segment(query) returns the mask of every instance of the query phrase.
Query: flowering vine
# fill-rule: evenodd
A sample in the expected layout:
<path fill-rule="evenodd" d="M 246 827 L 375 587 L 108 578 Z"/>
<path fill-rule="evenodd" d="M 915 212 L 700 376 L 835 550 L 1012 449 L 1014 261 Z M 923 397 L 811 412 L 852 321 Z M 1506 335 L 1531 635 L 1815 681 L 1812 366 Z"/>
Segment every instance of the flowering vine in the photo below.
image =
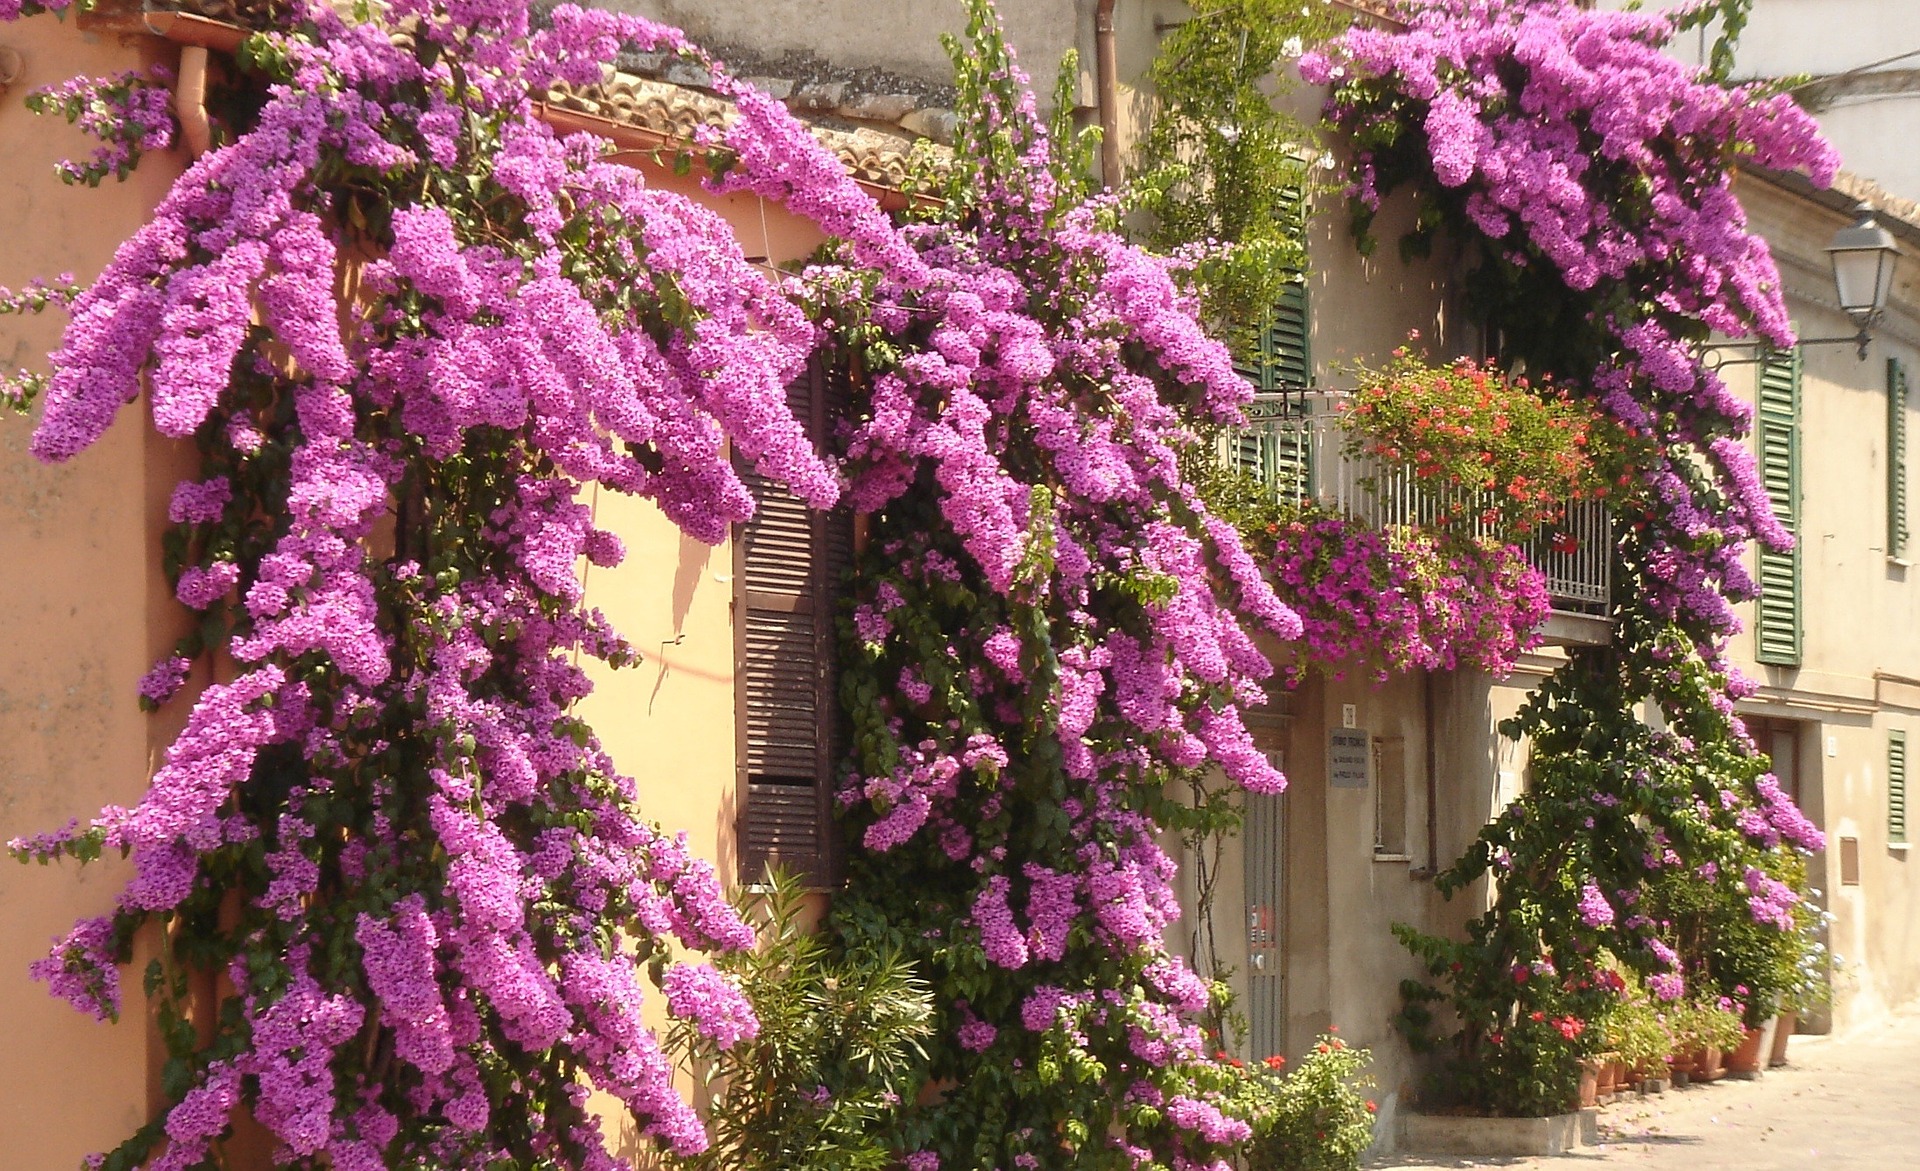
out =
<path fill-rule="evenodd" d="M 130 853 L 135 874 L 110 916 L 81 923 L 36 970 L 59 995 L 110 1018 L 134 932 L 158 920 L 170 945 L 146 976 L 169 1044 L 166 1108 L 100 1166 L 205 1166 L 242 1106 L 276 1135 L 281 1165 L 353 1171 L 428 1165 L 615 1168 L 589 1093 L 616 1098 L 643 1136 L 684 1157 L 708 1142 L 641 1014 L 648 972 L 669 1013 L 721 1052 L 757 1032 L 751 1008 L 729 977 L 680 954 L 750 945 L 710 866 L 643 816 L 643 784 L 620 773 L 573 709 L 589 688 L 580 657 L 621 665 L 637 656 L 583 596 L 578 564 L 617 565 L 625 551 L 582 499 L 589 485 L 650 498 L 689 535 L 714 542 L 752 509 L 735 458 L 824 508 L 842 496 L 873 519 L 852 625 L 860 650 L 847 686 L 857 755 L 845 795 L 862 845 L 840 930 L 898 936 L 943 999 L 946 1030 L 928 1071 L 956 1088 L 902 1131 L 912 1167 L 988 1142 L 1019 1166 L 1218 1160 L 1251 1129 L 1223 1112 L 1195 1026 L 1209 989 L 1163 949 L 1159 929 L 1175 911 L 1158 827 L 1180 817 L 1163 784 L 1212 763 L 1256 791 L 1283 786 L 1238 719 L 1271 669 L 1241 615 L 1283 640 L 1300 631 L 1228 524 L 1211 517 L 1178 472 L 1191 416 L 1230 422 L 1248 392 L 1159 263 L 1112 232 L 1108 205 L 1084 202 L 1071 147 L 1042 127 L 989 8 L 975 6 L 959 176 L 941 215 L 897 224 L 776 101 L 731 78 L 673 31 L 634 17 L 560 6 L 536 28 L 524 3 L 406 0 L 362 21 L 324 4 L 298 5 L 239 54 L 251 102 L 85 291 L 32 288 L 7 309 L 66 308 L 72 318 L 48 373 L 12 379 L 8 398 L 44 402 L 31 450 L 50 462 L 81 454 L 145 386 L 158 431 L 198 443 L 202 469 L 172 494 L 168 574 L 202 624 L 140 682 L 143 704 L 169 704 L 204 659 L 221 663 L 139 804 L 13 846 L 25 858 Z M 701 142 L 719 166 L 710 186 L 778 200 L 834 238 L 814 265 L 779 279 L 749 263 L 718 216 L 614 163 L 601 139 L 554 134 L 534 106 L 554 83 L 587 84 L 627 49 L 696 56 L 738 113 Z M 840 471 L 823 462 L 785 406 L 784 389 L 822 347 L 860 374 Z M 213 968 L 234 988 L 203 1042 L 185 1003 L 188 971 Z"/>
<path fill-rule="evenodd" d="M 901 1122 L 908 1166 L 1127 1167 L 1143 1162 L 1215 1167 L 1253 1132 L 1231 1105 L 1194 1017 L 1208 1006 L 1210 988 L 1164 947 L 1164 930 L 1178 910 L 1160 834 L 1193 815 L 1168 798 L 1168 785 L 1215 763 L 1248 790 L 1278 792 L 1284 781 L 1241 726 L 1240 705 L 1259 702 L 1270 667 L 1253 634 L 1297 638 L 1300 621 L 1275 595 L 1231 524 L 1210 515 L 1180 471 L 1193 417 L 1232 421 L 1249 393 L 1222 346 L 1204 337 L 1163 263 L 1115 235 L 1109 204 L 1083 202 L 1068 140 L 1048 130 L 987 6 L 975 4 L 971 51 L 955 50 L 961 114 L 954 195 L 939 216 L 901 236 L 909 248 L 834 311 L 835 341 L 864 378 L 845 435 L 850 499 L 872 519 L 846 626 L 843 695 L 851 723 L 852 769 L 840 794 L 850 837 L 849 886 L 833 907 L 835 929 L 847 944 L 901 947 L 931 983 L 942 1021 L 925 1068 L 936 1094 Z"/>
<path fill-rule="evenodd" d="M 277 1138 L 280 1165 L 359 1171 L 402 1165 L 616 1168 L 588 1094 L 605 1092 L 662 1148 L 691 1154 L 708 1140 L 641 1013 L 650 970 L 669 1013 L 726 1047 L 757 1028 L 733 982 L 673 949 L 734 949 L 752 942 L 707 864 L 643 816 L 640 785 L 619 772 L 572 709 L 590 688 L 580 658 L 626 663 L 636 655 L 583 598 L 577 563 L 617 564 L 624 551 L 580 497 L 587 484 L 647 497 L 690 534 L 715 542 L 752 507 L 728 450 L 822 506 L 841 490 L 785 407 L 784 388 L 804 366 L 818 332 L 780 284 L 749 263 L 718 216 L 607 159 L 604 141 L 558 137 L 534 117 L 533 102 L 557 79 L 591 80 L 622 44 L 684 51 L 678 34 L 637 19 L 560 8 L 536 31 L 524 5 L 404 3 L 363 24 L 315 4 L 249 42 L 257 111 L 191 167 L 96 281 L 76 295 L 38 287 L 8 301 L 17 310 L 63 306 L 72 318 L 48 373 L 17 379 L 11 397 L 43 396 L 33 453 L 60 462 L 90 446 L 145 384 L 158 431 L 198 443 L 202 468 L 172 494 L 168 573 L 201 625 L 140 684 L 143 703 L 167 704 L 200 659 L 229 664 L 203 691 L 139 804 L 13 846 L 25 858 L 130 853 L 135 874 L 110 915 L 81 923 L 36 970 L 55 992 L 103 1018 L 118 1012 L 118 968 L 142 924 L 160 921 L 167 946 L 146 976 L 168 1044 L 165 1110 L 97 1166 L 204 1167 L 242 1105 Z M 212 968 L 234 989 L 203 1042 L 187 1007 L 187 972 Z"/>
<path fill-rule="evenodd" d="M 1494 1015 L 1458 1034 L 1463 1057 L 1486 1066 L 1487 1037 L 1534 1007 L 1514 988 L 1482 997 L 1509 966 L 1554 964 L 1566 981 L 1591 984 L 1596 946 L 1609 947 L 1675 997 L 1690 977 L 1712 983 L 1713 971 L 1682 972 L 1672 923 L 1641 906 L 1650 886 L 1670 871 L 1690 872 L 1727 899 L 1748 900 L 1742 874 L 1770 850 L 1817 847 L 1818 834 L 1780 793 L 1732 707 L 1750 688 L 1725 662 L 1726 638 L 1739 627 L 1731 604 L 1755 593 L 1743 560 L 1750 538 L 1781 549 L 1793 539 L 1775 519 L 1744 443 L 1752 413 L 1701 360 L 1694 346 L 1715 332 L 1792 343 L 1780 282 L 1764 242 L 1750 232 L 1730 185 L 1735 163 L 1805 170 L 1820 184 L 1832 178 L 1838 158 L 1788 96 L 1724 82 L 1661 52 L 1692 15 L 1585 11 L 1561 0 L 1439 0 L 1406 6 L 1404 30 L 1354 29 L 1302 63 L 1308 77 L 1335 85 L 1329 113 L 1358 151 L 1352 198 L 1361 237 L 1382 197 L 1406 185 L 1420 206 L 1417 231 L 1402 244 L 1418 252 L 1443 231 L 1466 245 L 1473 307 L 1508 339 L 1507 360 L 1519 360 L 1590 400 L 1628 434 L 1659 442 L 1634 449 L 1631 490 L 1616 497 L 1614 638 L 1607 647 L 1580 649 L 1503 730 L 1532 741 L 1531 785 L 1442 880 L 1452 890 L 1490 872 L 1501 879 L 1496 906 L 1469 928 L 1475 962 L 1434 966 L 1459 1007 L 1484 1001 Z M 1665 729 L 1648 728 L 1634 712 L 1649 699 L 1668 717 Z M 1440 940 L 1412 940 L 1429 961 L 1446 958 Z"/>
<path fill-rule="evenodd" d="M 26 98 L 26 106 L 37 113 L 58 114 L 101 143 L 83 164 L 65 160 L 57 164 L 57 171 L 66 182 L 94 187 L 110 175 L 122 179 L 131 173 L 144 152 L 165 149 L 173 144 L 177 128 L 170 89 L 172 71 L 157 67 L 143 72 L 128 72 L 105 78 L 76 78 L 35 91 Z"/>

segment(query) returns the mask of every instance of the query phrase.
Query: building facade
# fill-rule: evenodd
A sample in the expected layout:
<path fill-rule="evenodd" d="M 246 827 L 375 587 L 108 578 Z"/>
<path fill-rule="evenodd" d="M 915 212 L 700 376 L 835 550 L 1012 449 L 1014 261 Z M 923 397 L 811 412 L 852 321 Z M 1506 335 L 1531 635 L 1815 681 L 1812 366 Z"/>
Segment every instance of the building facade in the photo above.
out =
<path fill-rule="evenodd" d="M 1292 780 L 1283 797 L 1248 799 L 1248 830 L 1214 855 L 1185 858 L 1188 910 L 1197 912 L 1202 869 L 1214 875 L 1211 918 L 1182 921 L 1176 949 L 1231 972 L 1249 1027 L 1245 1055 L 1299 1054 L 1329 1025 L 1373 1051 L 1387 1119 L 1416 1083 L 1416 1064 L 1392 1029 L 1401 980 L 1421 974 L 1392 925 L 1451 935 L 1487 904 L 1484 889 L 1442 898 L 1431 881 L 1525 784 L 1526 750 L 1495 732 L 1569 644 L 1608 637 L 1570 582 L 1543 646 L 1503 681 L 1470 671 L 1312 678 L 1249 720 Z M 1847 346 L 1817 347 L 1734 371 L 1783 446 L 1779 503 L 1801 538 L 1789 565 L 1755 567 L 1771 590 L 1751 612 L 1738 657 L 1762 689 L 1742 710 L 1777 771 L 1830 840 L 1816 867 L 1833 921 L 1835 1028 L 1864 1027 L 1920 995 L 1920 890 L 1909 871 L 1905 795 L 1908 749 L 1920 754 L 1920 626 L 1905 440 L 1914 407 L 1907 386 L 1920 359 L 1920 257 L 1909 256 L 1865 362 Z M 616 760 L 642 776 L 653 816 L 689 830 L 694 850 L 745 882 L 770 858 L 803 866 L 831 887 L 829 587 L 851 533 L 766 491 L 762 518 L 718 547 L 684 537 L 649 504 L 603 494 L 595 518 L 631 550 L 622 568 L 591 571 L 587 594 L 643 655 L 638 667 L 600 673 L 584 713 Z M 124 416 L 103 443 L 65 467 L 43 468 L 27 456 L 25 424 L 0 423 L 0 468 L 15 505 L 0 516 L 1 580 L 15 608 L 0 660 L 0 834 L 29 835 L 136 797 L 182 714 L 140 715 L 132 686 L 188 621 L 166 588 L 158 545 L 168 496 L 193 454 Z M 26 968 L 74 919 L 108 907 L 124 873 L 104 864 L 76 877 L 71 868 L 0 868 L 0 1026 L 37 1060 L 0 1062 L 0 1145 L 20 1167 L 67 1166 L 137 1127 L 158 1099 L 158 1045 L 134 1000 L 116 1028 L 90 1023 L 27 981 Z M 895 4 L 620 0 L 742 57 L 776 94 L 829 127 L 843 160 L 872 185 L 898 184 L 915 141 L 952 133 L 938 31 L 956 31 L 947 0 Z M 0 109 L 0 138 L 14 164 L 0 183 L 0 222 L 33 225 L 0 247 L 0 286 L 67 269 L 87 277 L 147 216 L 185 160 L 175 153 L 150 157 L 130 183 L 90 190 L 61 186 L 51 164 L 85 148 L 16 100 L 35 84 L 177 60 L 179 45 L 106 18 L 74 26 L 43 17 L 0 28 L 24 65 Z M 1319 207 L 1310 219 L 1311 270 L 1298 311 L 1298 380 L 1337 392 L 1344 362 L 1377 362 L 1416 331 L 1435 358 L 1484 353 L 1444 253 L 1416 262 L 1355 252 L 1340 207 Z M 1123 158 L 1149 113 L 1144 78 L 1163 30 L 1186 11 L 1172 0 L 1004 0 L 1008 32 L 1039 79 L 1070 49 L 1078 53 L 1080 116 L 1119 128 Z M 1758 173 L 1742 179 L 1740 196 L 1774 251 L 1806 335 L 1847 334 L 1820 250 L 1862 196 L 1911 252 L 1920 247 L 1920 208 L 1861 182 L 1824 196 Z M 556 95 L 550 117 L 643 145 L 675 140 L 726 112 L 683 67 L 639 59 L 601 86 Z M 652 177 L 719 207 L 751 254 L 776 262 L 805 255 L 818 240 L 751 196 L 716 198 L 659 166 Z M 0 318 L 0 360 L 28 366 L 55 341 L 50 323 Z M 1111 18 L 1115 87 L 1101 93 L 1101 9 Z M 818 415 L 833 392 L 821 382 L 795 405 Z M 1390 204 L 1376 230 L 1394 238 L 1408 210 Z M 1310 118 L 1323 95 L 1303 88 L 1286 100 Z M 1920 178 L 1889 173 L 1895 190 L 1920 189 Z"/>

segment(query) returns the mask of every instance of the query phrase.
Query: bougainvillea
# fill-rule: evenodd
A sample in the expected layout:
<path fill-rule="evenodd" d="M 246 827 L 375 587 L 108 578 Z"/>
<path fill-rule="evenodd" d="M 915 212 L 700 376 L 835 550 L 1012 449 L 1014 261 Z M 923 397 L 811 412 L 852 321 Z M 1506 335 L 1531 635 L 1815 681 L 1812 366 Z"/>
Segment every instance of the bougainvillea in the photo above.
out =
<path fill-rule="evenodd" d="M 1253 541 L 1267 563 L 1276 591 L 1302 618 L 1301 658 L 1285 670 L 1289 682 L 1298 683 L 1313 666 L 1328 670 L 1370 669 L 1378 682 L 1395 673 L 1476 668 L 1503 678 L 1512 671 L 1518 655 L 1537 646 L 1550 606 L 1545 579 L 1518 547 L 1464 534 L 1399 526 L 1380 528 L 1362 521 L 1311 512 L 1273 523 Z"/>
<path fill-rule="evenodd" d="M 904 1118 L 901 1147 L 951 1166 L 1077 1167 L 1216 1164 L 1250 1134 L 1203 1076 L 1214 1060 L 1193 1020 L 1210 991 L 1162 942 L 1177 905 L 1160 836 L 1184 817 L 1168 786 L 1213 763 L 1248 790 L 1276 792 L 1284 781 L 1240 724 L 1239 705 L 1260 702 L 1269 664 L 1253 641 L 1257 626 L 1284 640 L 1300 632 L 1230 525 L 1209 515 L 1179 471 L 1191 416 L 1230 421 L 1249 393 L 1220 345 L 1203 337 L 1163 263 L 1128 245 L 1107 223 L 1106 205 L 1081 203 L 1076 176 L 982 5 L 976 5 L 972 51 L 956 51 L 962 116 L 952 197 L 938 220 L 904 235 L 909 246 L 839 311 L 884 329 L 884 345 L 843 324 L 835 332 L 865 377 L 846 437 L 851 500 L 874 513 L 847 626 L 844 695 L 851 721 L 852 773 L 841 791 L 852 847 L 848 888 L 832 912 L 843 939 L 902 947 L 932 984 L 944 1025 L 927 1065 L 935 1099 Z"/>
<path fill-rule="evenodd" d="M 1661 52 L 1688 15 L 1586 11 L 1562 0 L 1440 0 L 1406 6 L 1404 30 L 1355 29 L 1302 64 L 1309 77 L 1334 83 L 1330 115 L 1358 149 L 1352 196 L 1361 235 L 1382 197 L 1405 185 L 1420 205 L 1417 231 L 1402 244 L 1418 252 L 1442 231 L 1466 245 L 1472 305 L 1504 338 L 1504 355 L 1592 402 L 1628 434 L 1658 439 L 1634 454 L 1631 490 L 1616 497 L 1614 631 L 1609 646 L 1579 649 L 1504 729 L 1531 741 L 1530 786 L 1442 880 L 1452 890 L 1489 873 L 1500 879 L 1496 905 L 1469 928 L 1474 963 L 1435 971 L 1463 1003 L 1512 966 L 1550 962 L 1578 981 L 1604 945 L 1673 995 L 1711 971 L 1680 971 L 1671 922 L 1641 905 L 1650 884 L 1677 870 L 1744 908 L 1750 895 L 1741 875 L 1769 850 L 1817 846 L 1818 833 L 1764 782 L 1766 765 L 1732 711 L 1748 687 L 1726 663 L 1726 638 L 1739 627 L 1732 604 L 1755 593 L 1743 561 L 1750 538 L 1781 549 L 1793 539 L 1775 519 L 1744 443 L 1752 411 L 1704 363 L 1696 346 L 1715 333 L 1792 343 L 1780 282 L 1764 242 L 1750 232 L 1731 188 L 1732 167 L 1743 162 L 1806 171 L 1820 184 L 1833 176 L 1838 158 L 1788 96 L 1726 83 Z M 1468 1057 L 1490 1060 L 1484 1030 L 1457 1036 Z M 1647 727 L 1635 712 L 1650 699 L 1666 715 L 1666 728 Z M 1524 1002 L 1509 989 L 1504 1010 L 1513 1019 Z M 1415 940 L 1431 956 L 1440 941 Z"/>
<path fill-rule="evenodd" d="M 65 160 L 56 165 L 59 175 L 69 183 L 96 186 L 109 175 L 122 179 L 132 172 L 144 152 L 165 149 L 173 143 L 177 127 L 170 90 L 171 71 L 158 67 L 142 73 L 129 72 L 106 78 L 77 78 L 32 92 L 26 99 L 27 108 L 43 114 L 58 114 L 101 143 L 83 164 Z"/>
<path fill-rule="evenodd" d="M 1239 722 L 1271 668 L 1239 614 L 1283 639 L 1300 630 L 1229 526 L 1210 517 L 1177 470 L 1190 416 L 1231 422 L 1248 391 L 1158 262 L 1114 234 L 1043 126 L 984 5 L 976 7 L 957 175 L 941 215 L 897 224 L 777 102 L 734 80 L 670 30 L 633 17 L 560 6 L 536 29 L 525 5 L 406 2 L 363 21 L 313 3 L 251 39 L 238 59 L 247 102 L 97 280 L 76 296 L 34 288 L 7 308 L 67 307 L 72 319 L 47 375 L 18 379 L 8 396 L 45 401 L 31 449 L 51 462 L 78 456 L 145 385 L 158 431 L 198 442 L 203 466 L 172 495 L 168 571 L 201 625 L 140 682 L 143 703 L 170 703 L 201 659 L 222 661 L 139 804 L 14 846 L 26 858 L 131 853 L 135 872 L 111 918 L 83 921 L 38 970 L 60 995 L 109 1016 L 134 932 L 158 919 L 171 946 L 147 975 L 169 1046 L 165 1109 L 103 1165 L 200 1167 L 243 1106 L 278 1138 L 281 1164 L 349 1171 L 424 1165 L 615 1168 L 588 1093 L 617 1098 L 643 1136 L 684 1156 L 708 1141 L 641 1014 L 649 970 L 667 1010 L 721 1052 L 757 1025 L 734 983 L 679 952 L 746 947 L 753 934 L 721 897 L 713 868 L 642 816 L 643 785 L 619 773 L 572 708 L 589 690 L 582 657 L 620 665 L 636 655 L 584 600 L 579 563 L 617 564 L 621 542 L 595 527 L 587 486 L 645 496 L 690 535 L 713 542 L 752 509 L 735 458 L 824 507 L 844 488 L 785 407 L 784 389 L 821 345 L 860 375 L 843 445 L 846 500 L 874 517 L 855 618 L 861 648 L 848 683 L 859 771 L 844 793 L 865 844 L 841 927 L 902 941 L 951 1010 L 930 1071 L 957 1088 L 901 1137 L 914 1167 L 984 1143 L 1020 1166 L 1217 1162 L 1248 1128 L 1221 1116 L 1192 1014 L 1209 990 L 1163 948 L 1173 862 L 1158 849 L 1166 780 L 1215 763 L 1245 787 L 1271 793 L 1285 783 Z M 777 279 L 748 262 L 718 216 L 611 161 L 605 141 L 555 135 L 534 106 L 553 83 L 590 84 L 623 49 L 694 55 L 738 113 L 701 142 L 722 165 L 712 187 L 773 197 L 836 239 L 804 273 Z M 185 1005 L 189 969 L 220 971 L 233 987 L 205 1042 Z"/>
<path fill-rule="evenodd" d="M 117 1011 L 115 968 L 141 924 L 160 919 L 173 946 L 147 976 L 169 1044 L 166 1110 L 103 1162 L 108 1168 L 202 1166 L 241 1103 L 278 1138 L 281 1164 L 352 1169 L 414 1165 L 616 1167 L 586 1097 L 595 1088 L 622 1102 L 641 1131 L 675 1152 L 698 1151 L 706 1135 L 642 1018 L 642 973 L 652 964 L 666 1005 L 722 1044 L 754 1033 L 752 1012 L 727 980 L 669 950 L 738 948 L 751 940 L 706 863 L 641 815 L 638 784 L 619 773 L 571 709 L 588 689 L 582 656 L 619 664 L 635 656 L 582 596 L 579 559 L 610 566 L 623 555 L 578 497 L 589 483 L 650 498 L 692 535 L 715 541 L 752 506 L 727 449 L 824 506 L 840 487 L 785 407 L 784 386 L 803 368 L 817 331 L 780 285 L 746 261 L 718 216 L 604 159 L 605 143 L 553 135 L 530 105 L 557 78 L 593 79 L 621 42 L 677 50 L 678 35 L 634 19 L 560 10 L 536 33 L 523 6 L 402 5 L 386 11 L 411 37 L 315 5 L 250 44 L 258 111 L 191 167 L 99 278 L 76 297 L 40 288 L 9 300 L 14 309 L 64 305 L 73 317 L 47 375 L 13 391 L 45 391 L 32 451 L 57 462 L 84 451 L 146 383 L 157 430 L 198 441 L 203 468 L 172 496 L 169 569 L 201 626 L 140 684 L 143 702 L 166 703 L 203 656 L 231 663 L 202 693 L 139 804 L 15 846 L 26 857 L 130 852 L 135 874 L 110 918 L 84 921 L 38 970 L 58 993 L 103 1016 Z M 184 1006 L 189 967 L 220 971 L 234 989 L 204 1044 Z M 348 254 L 369 256 L 344 307 L 339 297 Z"/>
<path fill-rule="evenodd" d="M 1562 0 L 1436 0 L 1407 6 L 1405 31 L 1356 28 L 1302 62 L 1309 79 L 1336 84 L 1329 114 L 1359 149 L 1353 197 L 1362 226 L 1385 194 L 1407 182 L 1429 208 L 1424 231 L 1447 229 L 1481 247 L 1472 283 L 1482 311 L 1495 315 L 1536 368 L 1574 380 L 1625 428 L 1661 437 L 1667 455 L 1644 458 L 1639 473 L 1653 500 L 1622 551 L 1640 577 L 1639 603 L 1677 622 L 1718 662 L 1719 641 L 1738 626 L 1730 604 L 1754 592 L 1742 560 L 1749 537 L 1783 548 L 1793 539 L 1775 520 L 1744 446 L 1718 441 L 1746 434 L 1750 412 L 1691 346 L 1715 331 L 1788 345 L 1793 337 L 1766 242 L 1750 232 L 1730 184 L 1735 162 L 1807 171 L 1823 185 L 1837 170 L 1838 157 L 1788 95 L 1723 85 L 1661 51 L 1673 34 L 1672 16 L 1584 10 Z"/>

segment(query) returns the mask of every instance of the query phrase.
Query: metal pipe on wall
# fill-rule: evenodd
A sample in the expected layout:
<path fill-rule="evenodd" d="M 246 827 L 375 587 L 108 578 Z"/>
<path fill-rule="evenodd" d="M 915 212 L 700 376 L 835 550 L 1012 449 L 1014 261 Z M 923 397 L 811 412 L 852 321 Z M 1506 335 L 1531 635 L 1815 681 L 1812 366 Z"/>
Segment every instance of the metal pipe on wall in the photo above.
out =
<path fill-rule="evenodd" d="M 1096 109 L 1102 136 L 1100 151 L 1102 179 L 1108 188 L 1118 188 L 1121 176 L 1118 113 L 1117 53 L 1114 24 L 1115 0 L 1098 0 L 1095 18 L 1096 82 Z"/>

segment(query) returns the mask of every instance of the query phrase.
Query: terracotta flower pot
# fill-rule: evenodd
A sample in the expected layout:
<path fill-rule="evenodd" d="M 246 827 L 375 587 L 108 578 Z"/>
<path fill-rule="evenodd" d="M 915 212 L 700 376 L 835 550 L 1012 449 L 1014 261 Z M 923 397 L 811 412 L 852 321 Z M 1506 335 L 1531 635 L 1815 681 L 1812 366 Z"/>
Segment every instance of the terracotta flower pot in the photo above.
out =
<path fill-rule="evenodd" d="M 1613 1058 L 1604 1058 L 1598 1061 L 1598 1080 L 1597 1093 L 1600 1098 L 1607 1098 L 1614 1094 L 1619 1087 L 1620 1062 Z"/>
<path fill-rule="evenodd" d="M 1787 1011 L 1779 1014 L 1775 1024 L 1775 1031 L 1770 1051 L 1769 1066 L 1782 1066 L 1788 1063 L 1787 1051 L 1789 1042 L 1797 1025 L 1797 1012 Z"/>
<path fill-rule="evenodd" d="M 1591 1059 L 1583 1059 L 1580 1064 L 1579 1081 L 1579 1103 L 1582 1108 L 1593 1107 L 1598 1101 L 1601 1064 Z"/>
<path fill-rule="evenodd" d="M 1678 1075 L 1690 1075 L 1696 1067 L 1698 1053 L 1689 1049 L 1688 1051 L 1679 1051 L 1669 1055 L 1666 1060 L 1670 1073 Z"/>
<path fill-rule="evenodd" d="M 1725 1056 L 1725 1070 L 1731 1074 L 1754 1074 L 1760 1071 L 1768 1056 L 1769 1024 L 1765 1021 L 1759 1026 L 1748 1029 L 1740 1045 Z"/>
<path fill-rule="evenodd" d="M 1703 1083 L 1715 1081 L 1722 1077 L 1725 1072 L 1722 1052 L 1717 1046 L 1707 1045 L 1696 1052 L 1691 1076 L 1693 1081 Z"/>

